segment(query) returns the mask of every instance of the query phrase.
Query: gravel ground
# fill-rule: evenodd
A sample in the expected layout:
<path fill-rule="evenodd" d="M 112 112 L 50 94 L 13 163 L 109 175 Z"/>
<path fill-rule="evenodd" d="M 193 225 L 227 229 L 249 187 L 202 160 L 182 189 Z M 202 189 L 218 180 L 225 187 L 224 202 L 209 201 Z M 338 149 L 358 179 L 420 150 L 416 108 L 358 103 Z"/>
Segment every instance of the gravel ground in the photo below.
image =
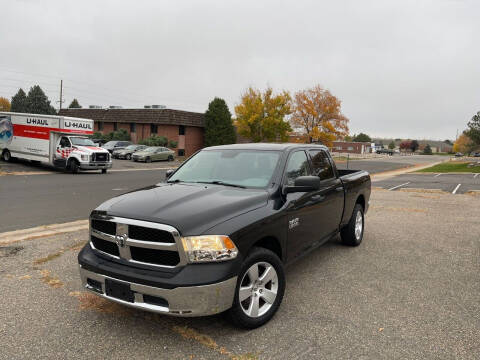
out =
<path fill-rule="evenodd" d="M 480 358 L 480 315 L 479 290 L 480 223 L 474 214 L 480 214 L 480 198 L 467 195 L 416 193 L 376 190 L 372 194 L 370 211 L 366 218 L 366 230 L 363 244 L 355 249 L 341 246 L 336 238 L 287 269 L 287 289 L 283 304 L 274 319 L 264 327 L 251 331 L 236 330 L 221 315 L 194 319 L 171 318 L 128 309 L 86 294 L 81 288 L 75 258 L 88 233 L 83 232 L 16 243 L 0 249 L 0 286 L 3 292 L 0 307 L 0 359 L 72 359 L 77 358 L 104 359 L 132 358 L 141 359 L 293 359 L 298 358 L 355 359 L 417 359 L 421 358 L 476 359 Z"/>

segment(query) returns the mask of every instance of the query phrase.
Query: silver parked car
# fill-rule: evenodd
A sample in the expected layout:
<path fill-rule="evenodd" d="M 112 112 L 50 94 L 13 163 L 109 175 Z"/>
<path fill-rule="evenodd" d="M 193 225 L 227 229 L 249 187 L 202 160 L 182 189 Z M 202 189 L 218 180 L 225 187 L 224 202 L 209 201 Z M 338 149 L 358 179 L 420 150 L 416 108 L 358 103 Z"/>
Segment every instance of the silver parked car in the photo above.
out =
<path fill-rule="evenodd" d="M 114 158 L 131 160 L 132 156 L 135 152 L 141 151 L 147 148 L 147 146 L 145 145 L 130 145 L 126 147 L 126 148 L 118 150 L 114 150 L 112 155 L 113 157 Z"/>

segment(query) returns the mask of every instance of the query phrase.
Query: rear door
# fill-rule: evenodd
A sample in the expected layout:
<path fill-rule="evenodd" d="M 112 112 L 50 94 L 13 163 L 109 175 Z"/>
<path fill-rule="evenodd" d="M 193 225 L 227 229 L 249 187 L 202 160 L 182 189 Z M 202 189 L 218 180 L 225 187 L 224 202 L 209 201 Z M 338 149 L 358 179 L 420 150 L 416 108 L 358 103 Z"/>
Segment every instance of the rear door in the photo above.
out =
<path fill-rule="evenodd" d="M 325 240 L 338 230 L 343 212 L 344 200 L 344 192 L 342 183 L 335 172 L 331 159 L 325 150 L 315 149 L 310 149 L 308 152 L 310 156 L 313 174 L 319 177 L 321 181 L 321 185 L 319 190 L 315 192 L 312 196 L 316 203 L 315 207 L 317 223 L 317 231 L 321 239 Z"/>

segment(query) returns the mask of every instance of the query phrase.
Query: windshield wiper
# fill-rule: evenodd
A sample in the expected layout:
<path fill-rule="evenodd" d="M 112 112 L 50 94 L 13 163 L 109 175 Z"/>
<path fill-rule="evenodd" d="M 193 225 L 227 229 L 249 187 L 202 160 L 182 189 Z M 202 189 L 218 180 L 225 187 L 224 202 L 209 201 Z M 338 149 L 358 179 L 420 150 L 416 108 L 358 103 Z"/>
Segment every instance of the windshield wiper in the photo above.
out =
<path fill-rule="evenodd" d="M 247 188 L 244 186 L 236 184 L 228 183 L 218 180 L 214 180 L 209 182 L 205 181 L 199 181 L 196 183 L 211 184 L 220 185 L 232 187 L 243 188 Z"/>
<path fill-rule="evenodd" d="M 174 179 L 176 180 L 168 181 L 166 182 L 168 183 L 178 183 L 183 182 L 185 181 L 178 179 Z"/>

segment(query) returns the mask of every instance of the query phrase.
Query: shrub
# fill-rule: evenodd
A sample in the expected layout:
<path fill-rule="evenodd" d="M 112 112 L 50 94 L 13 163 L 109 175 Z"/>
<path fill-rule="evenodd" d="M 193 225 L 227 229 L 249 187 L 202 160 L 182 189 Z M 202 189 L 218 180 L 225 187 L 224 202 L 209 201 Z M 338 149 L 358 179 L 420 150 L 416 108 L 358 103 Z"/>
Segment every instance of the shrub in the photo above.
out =
<path fill-rule="evenodd" d="M 174 140 L 170 140 L 168 144 L 169 147 L 172 148 L 176 148 L 178 146 L 178 142 Z"/>
<path fill-rule="evenodd" d="M 156 136 L 155 134 L 148 138 L 144 139 L 139 141 L 138 143 L 142 145 L 153 146 L 167 146 L 168 142 L 168 139 L 164 136 Z"/>

